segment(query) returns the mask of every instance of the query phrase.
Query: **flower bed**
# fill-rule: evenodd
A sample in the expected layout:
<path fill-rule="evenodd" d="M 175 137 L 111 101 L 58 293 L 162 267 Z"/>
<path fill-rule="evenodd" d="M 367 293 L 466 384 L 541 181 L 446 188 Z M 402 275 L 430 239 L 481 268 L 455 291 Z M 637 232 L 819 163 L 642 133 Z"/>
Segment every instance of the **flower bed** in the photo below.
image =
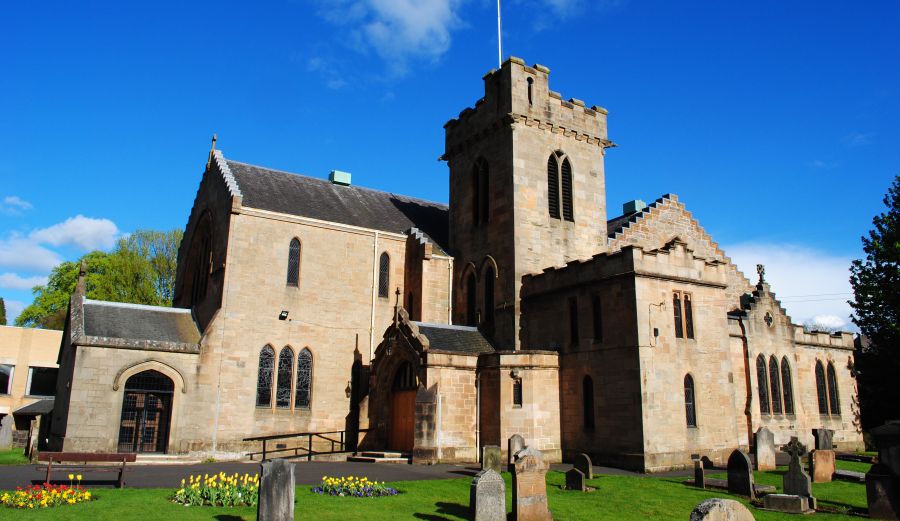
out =
<path fill-rule="evenodd" d="M 82 476 L 77 474 L 77 485 L 73 483 L 76 479 L 75 475 L 69 474 L 70 485 L 54 485 L 47 483 L 40 485 L 30 485 L 24 488 L 19 487 L 14 491 L 0 493 L 0 505 L 11 508 L 24 509 L 47 508 L 91 501 L 93 498 L 91 493 L 83 488 L 80 484 Z"/>
<path fill-rule="evenodd" d="M 323 476 L 322 481 L 319 485 L 312 488 L 312 492 L 323 495 L 338 496 L 361 497 L 376 497 L 397 495 L 398 491 L 391 487 L 386 486 L 383 482 L 371 481 L 365 477 L 352 477 L 354 476 L 336 478 L 334 477 Z"/>
<path fill-rule="evenodd" d="M 226 507 L 243 506 L 256 506 L 258 501 L 259 476 L 247 474 L 240 476 L 236 473 L 230 476 L 222 472 L 218 474 L 199 476 L 189 476 L 189 481 L 182 479 L 180 488 L 175 491 L 172 501 L 187 506 L 222 506 Z"/>

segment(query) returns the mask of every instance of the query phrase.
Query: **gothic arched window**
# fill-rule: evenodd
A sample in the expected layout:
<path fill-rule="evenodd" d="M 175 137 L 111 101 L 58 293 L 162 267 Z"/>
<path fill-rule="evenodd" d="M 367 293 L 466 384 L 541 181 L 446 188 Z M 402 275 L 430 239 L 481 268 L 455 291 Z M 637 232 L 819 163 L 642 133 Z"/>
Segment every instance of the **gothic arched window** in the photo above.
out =
<path fill-rule="evenodd" d="M 784 413 L 789 415 L 794 414 L 794 409 L 792 391 L 792 382 L 791 371 L 787 357 L 783 357 L 781 364 L 781 371 L 782 389 L 784 401 Z"/>
<path fill-rule="evenodd" d="M 757 370 L 757 374 L 758 392 L 760 412 L 764 414 L 769 414 L 770 410 L 769 406 L 768 379 L 765 359 L 763 355 L 759 355 L 756 362 Z"/>
<path fill-rule="evenodd" d="M 296 384 L 295 395 L 295 408 L 309 408 L 311 403 L 312 373 L 312 366 L 313 362 L 312 355 L 308 348 L 304 348 L 298 355 Z"/>
<path fill-rule="evenodd" d="M 258 379 L 257 383 L 256 406 L 261 407 L 271 407 L 273 382 L 275 353 L 272 347 L 267 345 L 260 352 L 259 356 Z"/>
<path fill-rule="evenodd" d="M 380 257 L 379 264 L 379 276 L 378 295 L 382 298 L 389 298 L 390 274 L 390 258 L 387 252 L 383 252 Z"/>
<path fill-rule="evenodd" d="M 686 423 L 688 427 L 697 427 L 695 393 L 694 382 L 690 374 L 687 374 L 684 379 L 684 391 L 685 403 Z"/>
<path fill-rule="evenodd" d="M 493 266 L 489 266 L 485 273 L 484 294 L 484 321 L 488 324 L 493 324 L 494 318 L 495 297 L 494 296 L 496 275 Z"/>
<path fill-rule="evenodd" d="M 594 401 L 594 395 L 592 378 L 588 375 L 583 378 L 583 411 L 584 429 L 593 429 L 595 426 Z"/>
<path fill-rule="evenodd" d="M 477 326 L 477 296 L 476 291 L 477 287 L 475 273 L 470 272 L 466 280 L 466 326 Z"/>
<path fill-rule="evenodd" d="M 559 164 L 555 153 L 548 158 L 547 166 L 548 186 L 548 209 L 550 218 L 560 219 L 560 207 L 559 196 L 560 192 L 559 185 Z"/>
<path fill-rule="evenodd" d="M 299 239 L 295 238 L 290 241 L 288 260 L 286 283 L 291 286 L 299 286 L 300 262 L 301 244 Z"/>
<path fill-rule="evenodd" d="M 561 167 L 561 177 L 562 199 L 563 218 L 568 221 L 574 221 L 573 204 L 573 177 L 571 165 L 568 158 L 563 157 Z"/>
<path fill-rule="evenodd" d="M 679 292 L 674 292 L 673 295 L 673 308 L 674 324 L 675 328 L 676 338 L 683 338 L 684 335 L 683 328 L 682 314 L 681 297 Z"/>
<path fill-rule="evenodd" d="M 779 367 L 775 357 L 771 355 L 769 363 L 769 372 L 770 386 L 772 405 L 772 412 L 775 414 L 781 414 L 782 410 L 781 387 L 779 379 L 780 373 Z"/>
<path fill-rule="evenodd" d="M 820 361 L 816 361 L 815 370 L 816 387 L 819 413 L 823 415 L 828 415 L 828 403 L 824 369 L 823 365 Z"/>
<path fill-rule="evenodd" d="M 574 221 L 573 198 L 573 175 L 571 163 L 562 151 L 556 151 L 550 155 L 547 162 L 548 184 L 548 210 L 551 218 L 560 219 L 562 209 L 562 219 L 569 221 Z"/>
<path fill-rule="evenodd" d="M 833 363 L 829 362 L 827 370 L 828 384 L 829 410 L 832 415 L 840 415 L 840 410 L 839 393 L 837 385 L 835 369 Z"/>
<path fill-rule="evenodd" d="M 275 397 L 276 407 L 281 408 L 290 408 L 292 383 L 293 363 L 294 356 L 291 347 L 284 347 L 279 354 L 276 389 Z"/>

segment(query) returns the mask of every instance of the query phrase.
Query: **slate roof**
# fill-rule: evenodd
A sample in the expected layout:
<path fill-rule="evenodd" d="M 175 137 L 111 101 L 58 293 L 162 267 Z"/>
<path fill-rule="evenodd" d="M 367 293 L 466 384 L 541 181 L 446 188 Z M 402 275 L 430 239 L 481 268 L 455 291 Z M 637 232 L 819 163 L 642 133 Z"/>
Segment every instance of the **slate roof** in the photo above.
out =
<path fill-rule="evenodd" d="M 188 309 L 175 308 L 97 301 L 84 299 L 84 334 L 88 336 L 136 340 L 193 344 L 199 343 L 201 335 Z"/>
<path fill-rule="evenodd" d="M 607 221 L 607 233 L 610 238 L 614 237 L 616 233 L 620 231 L 630 223 L 635 221 L 636 219 L 642 212 L 632 212 L 616 217 Z"/>
<path fill-rule="evenodd" d="M 434 243 L 444 251 L 448 251 L 448 209 L 446 205 L 361 187 L 336 185 L 327 180 L 256 166 L 226 159 L 226 163 L 237 184 L 242 197 L 242 204 L 248 207 L 395 233 L 406 233 L 412 228 L 418 228 Z"/>
<path fill-rule="evenodd" d="M 494 352 L 495 349 L 476 327 L 472 327 L 414 322 L 418 328 L 419 332 L 427 337 L 430 343 L 430 348 L 442 350 L 473 354 Z"/>
<path fill-rule="evenodd" d="M 47 399 L 41 399 L 26 405 L 12 412 L 15 415 L 26 416 L 47 414 L 53 411 L 54 400 L 52 397 Z"/>

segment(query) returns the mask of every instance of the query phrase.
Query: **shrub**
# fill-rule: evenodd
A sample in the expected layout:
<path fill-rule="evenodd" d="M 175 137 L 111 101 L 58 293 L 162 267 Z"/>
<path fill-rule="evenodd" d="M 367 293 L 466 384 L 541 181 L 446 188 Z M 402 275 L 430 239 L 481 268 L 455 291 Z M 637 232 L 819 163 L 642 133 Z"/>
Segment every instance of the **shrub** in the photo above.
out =
<path fill-rule="evenodd" d="M 391 487 L 386 486 L 383 482 L 371 481 L 365 477 L 355 477 L 351 476 L 338 478 L 323 476 L 322 481 L 319 485 L 312 488 L 312 492 L 323 495 L 338 496 L 361 497 L 376 497 L 397 495 L 398 491 Z"/>
<path fill-rule="evenodd" d="M 236 473 L 230 476 L 221 471 L 220 474 L 189 476 L 189 480 L 182 479 L 180 488 L 175 491 L 172 501 L 176 503 L 188 506 L 201 506 L 205 505 L 230 507 L 239 506 L 256 506 L 258 501 L 259 476 L 247 474 L 240 476 Z"/>
<path fill-rule="evenodd" d="M 77 475 L 77 485 L 72 483 L 76 479 L 75 475 L 69 474 L 70 485 L 54 485 L 47 483 L 40 485 L 30 485 L 23 489 L 19 487 L 14 491 L 0 493 L 0 505 L 11 508 L 26 509 L 47 508 L 91 501 L 93 498 L 92 494 L 80 485 L 82 475 Z"/>

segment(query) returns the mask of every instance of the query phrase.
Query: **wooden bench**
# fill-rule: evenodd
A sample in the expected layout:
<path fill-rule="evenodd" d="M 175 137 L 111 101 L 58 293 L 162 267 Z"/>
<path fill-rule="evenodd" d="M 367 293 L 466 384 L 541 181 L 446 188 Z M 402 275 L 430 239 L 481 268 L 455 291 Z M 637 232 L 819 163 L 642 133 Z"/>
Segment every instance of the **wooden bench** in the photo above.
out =
<path fill-rule="evenodd" d="M 136 461 L 136 453 L 89 453 L 67 452 L 40 452 L 38 456 L 38 462 L 46 462 L 46 482 L 50 483 L 52 471 L 79 471 L 102 472 L 118 472 L 118 488 L 124 488 L 124 478 L 126 463 L 132 463 Z M 111 466 L 104 466 L 88 465 L 92 463 L 116 463 L 121 465 Z M 41 466 L 38 470 L 45 470 Z"/>

